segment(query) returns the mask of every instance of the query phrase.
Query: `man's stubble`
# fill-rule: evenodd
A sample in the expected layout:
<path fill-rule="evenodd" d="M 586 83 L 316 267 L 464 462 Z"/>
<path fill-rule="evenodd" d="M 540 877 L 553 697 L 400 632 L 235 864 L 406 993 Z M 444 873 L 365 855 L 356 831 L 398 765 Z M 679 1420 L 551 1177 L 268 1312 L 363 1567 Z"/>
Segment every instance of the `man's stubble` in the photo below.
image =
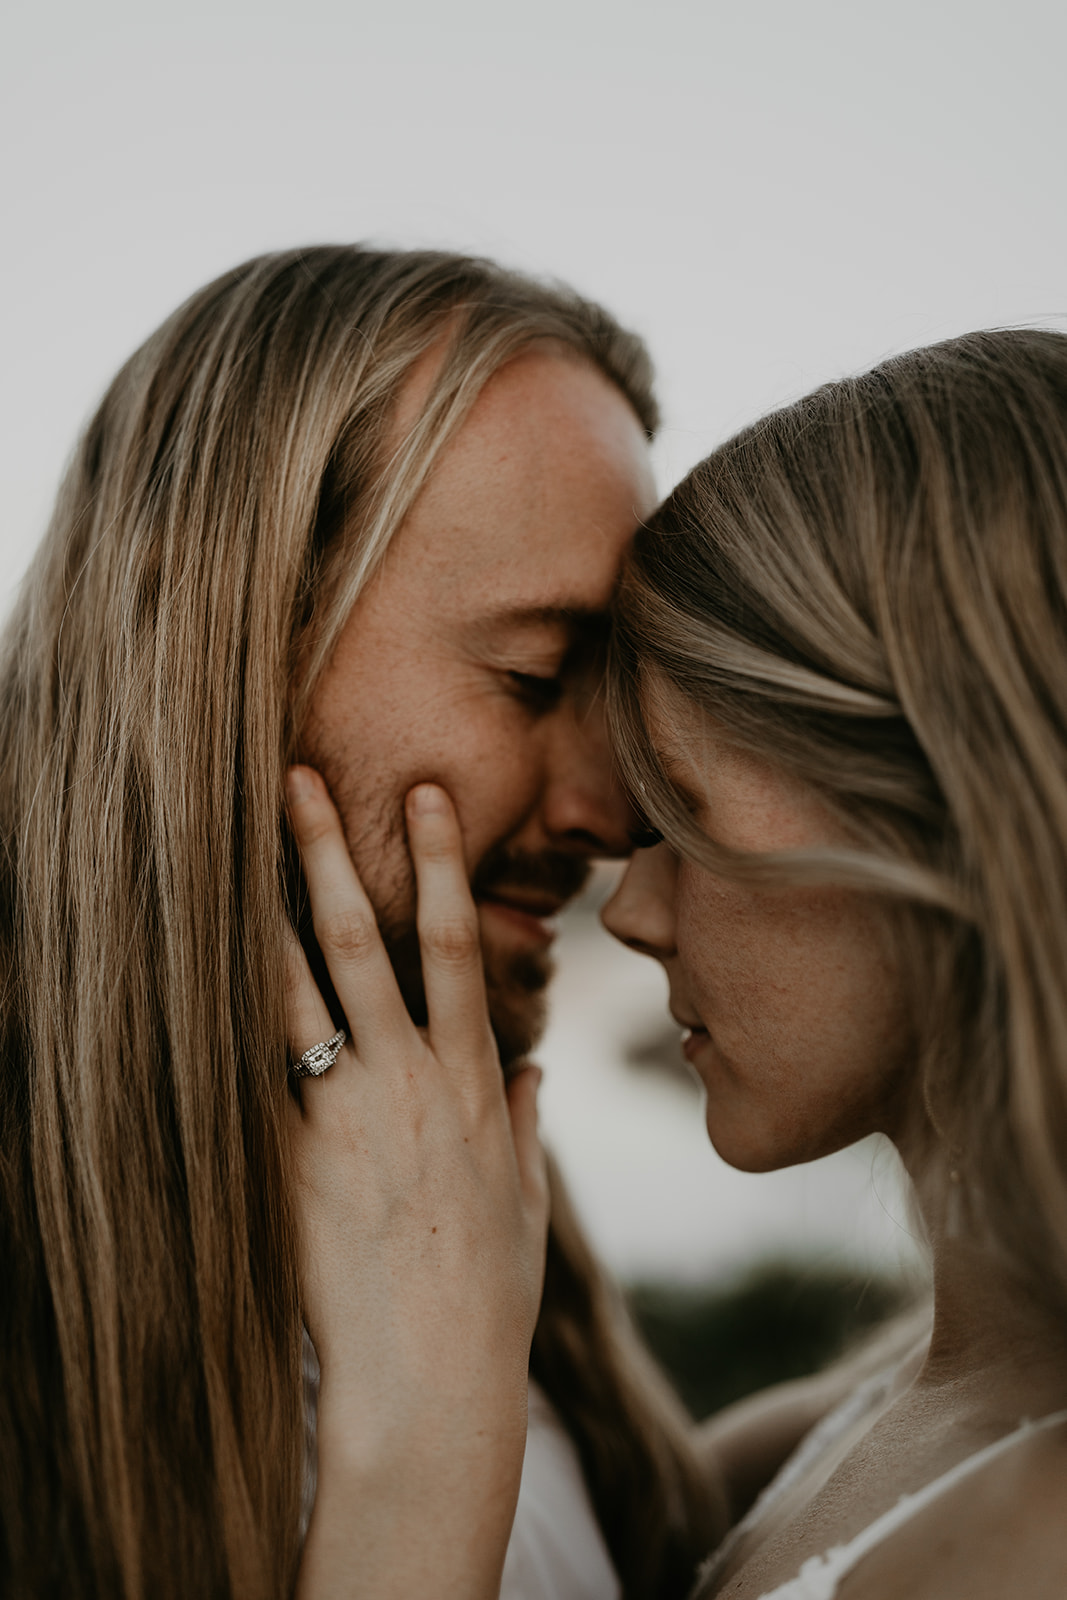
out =
<path fill-rule="evenodd" d="M 490 1021 L 506 1075 L 528 1056 L 543 1034 L 547 1010 L 547 989 L 556 968 L 547 950 L 503 951 L 483 943 L 482 954 Z M 413 872 L 399 824 L 393 828 L 392 850 L 403 864 L 383 902 L 375 907 L 378 923 L 408 1011 L 419 1027 L 427 1024 L 427 1008 L 415 918 L 415 892 Z M 582 857 L 550 851 L 535 855 L 499 844 L 487 850 L 472 873 L 471 888 L 476 902 L 494 892 L 514 889 L 543 891 L 565 901 L 575 897 L 589 877 L 589 865 Z"/>
<path fill-rule="evenodd" d="M 368 865 L 363 870 L 382 936 L 407 1008 L 417 1026 L 427 1026 L 427 1007 L 417 932 L 415 881 L 402 814 L 394 802 L 358 804 L 342 783 L 334 791 L 345 824 L 350 852 L 359 870 L 360 863 L 379 863 L 375 882 Z M 482 955 L 490 1020 L 504 1072 L 508 1073 L 528 1056 L 543 1034 L 547 1010 L 547 991 L 555 966 L 548 950 L 503 951 L 483 942 Z M 519 852 L 502 841 L 489 847 L 475 866 L 470 880 L 475 902 L 495 891 L 514 889 L 544 892 L 562 901 L 574 898 L 586 883 L 591 868 L 584 857 L 560 851 Z M 349 823 L 354 814 L 367 819 L 356 836 L 351 833 Z"/>

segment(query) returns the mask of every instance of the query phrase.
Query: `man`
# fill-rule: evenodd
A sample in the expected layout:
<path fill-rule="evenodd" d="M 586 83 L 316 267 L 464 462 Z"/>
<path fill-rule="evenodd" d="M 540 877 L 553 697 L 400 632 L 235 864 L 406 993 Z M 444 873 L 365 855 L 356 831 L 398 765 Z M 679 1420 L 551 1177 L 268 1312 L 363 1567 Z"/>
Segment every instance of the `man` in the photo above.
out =
<path fill-rule="evenodd" d="M 412 876 L 403 836 L 402 797 L 417 779 L 433 778 L 449 789 L 459 810 L 479 912 L 494 1026 L 505 1067 L 529 1050 L 540 1034 L 553 916 L 582 887 L 591 857 L 627 854 L 631 812 L 614 779 L 598 711 L 594 704 L 596 655 L 618 566 L 637 519 L 652 509 L 654 494 L 645 434 L 629 402 L 601 372 L 572 353 L 548 348 L 521 353 L 491 377 L 388 547 L 376 577 L 355 603 L 311 701 L 300 753 L 323 773 L 345 821 L 350 851 L 375 906 L 411 1009 L 420 1010 Z M 420 369 L 401 393 L 393 437 L 403 439 L 429 375 Z"/>
<path fill-rule="evenodd" d="M 11 620 L 0 665 L 0 974 L 1 1261 L 18 1291 L 5 1300 L 0 1422 L 8 1453 L 0 1479 L 0 1590 L 20 1593 L 274 1596 L 289 1591 L 299 1557 L 304 1421 L 298 1382 L 301 1323 L 290 1184 L 284 1002 L 283 771 L 298 753 L 320 768 L 341 808 L 353 856 L 378 910 L 413 1014 L 422 1007 L 400 800 L 412 780 L 437 777 L 457 802 L 479 909 L 501 1055 L 516 1060 L 539 1034 L 552 913 L 579 889 L 589 857 L 625 851 L 628 810 L 613 784 L 590 684 L 604 613 L 627 536 L 653 499 L 644 445 L 656 422 L 643 346 L 592 303 L 459 256 L 328 247 L 257 258 L 197 292 L 125 363 L 75 452 L 51 525 Z M 681 1595 L 711 1536 L 706 1493 L 677 1414 L 648 1377 L 558 1193 L 532 1371 L 551 1406 L 544 1437 L 577 1452 L 615 1575 L 577 1497 L 597 1594 Z"/>
<path fill-rule="evenodd" d="M 412 874 L 403 831 L 403 796 L 417 780 L 439 780 L 457 804 L 478 909 L 492 1020 L 505 1071 L 535 1045 L 542 1029 L 554 915 L 583 887 L 591 859 L 628 854 L 634 817 L 615 779 L 596 696 L 598 657 L 615 577 L 636 523 L 655 503 L 645 427 L 616 383 L 574 349 L 545 341 L 519 353 L 490 377 L 392 539 L 375 578 L 356 600 L 311 697 L 299 754 L 323 774 L 341 813 L 351 854 L 377 912 L 410 1011 L 423 1019 Z M 575 1449 L 539 1390 L 532 1404 L 527 1466 L 502 1594 L 521 1600 L 616 1596 L 619 1584 L 592 1516 Z M 440 347 L 425 356 L 400 392 L 388 446 L 397 452 L 411 429 L 445 354 Z"/>

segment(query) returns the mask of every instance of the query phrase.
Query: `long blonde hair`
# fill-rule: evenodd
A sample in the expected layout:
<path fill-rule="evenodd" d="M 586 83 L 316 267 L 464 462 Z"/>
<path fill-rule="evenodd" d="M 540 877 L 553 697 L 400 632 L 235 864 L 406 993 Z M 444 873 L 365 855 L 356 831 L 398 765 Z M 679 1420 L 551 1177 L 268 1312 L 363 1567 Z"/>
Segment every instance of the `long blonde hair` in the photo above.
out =
<path fill-rule="evenodd" d="M 914 997 L 926 1198 L 941 1207 L 953 1185 L 964 1203 L 961 1224 L 1003 1251 L 1035 1294 L 1067 1315 L 1067 335 L 1017 329 L 979 333 L 892 359 L 864 376 L 832 384 L 743 432 L 695 469 L 638 536 L 620 595 L 612 686 L 612 722 L 626 772 L 649 814 L 678 849 L 716 870 L 756 878 L 827 879 L 880 893 Z M 843 822 L 850 846 L 807 857 L 743 859 L 703 837 L 668 782 L 644 725 L 647 689 L 653 681 L 722 722 L 739 742 L 816 786 Z"/>
<path fill-rule="evenodd" d="M 0 666 L 0 983 L 0 1273 L 3 1279 L 3 1372 L 0 1378 L 0 1588 L 18 1594 L 274 1597 L 289 1592 L 297 1562 L 303 1438 L 299 1375 L 301 1331 L 286 1184 L 281 783 L 308 692 L 350 607 L 442 449 L 492 371 L 535 340 L 555 340 L 595 364 L 626 394 L 649 434 L 656 420 L 645 349 L 597 306 L 462 256 L 326 247 L 254 259 L 192 296 L 124 366 L 85 432 L 3 642 Z M 423 354 L 444 340 L 447 352 L 420 414 L 402 442 L 386 446 L 398 389 Z"/>

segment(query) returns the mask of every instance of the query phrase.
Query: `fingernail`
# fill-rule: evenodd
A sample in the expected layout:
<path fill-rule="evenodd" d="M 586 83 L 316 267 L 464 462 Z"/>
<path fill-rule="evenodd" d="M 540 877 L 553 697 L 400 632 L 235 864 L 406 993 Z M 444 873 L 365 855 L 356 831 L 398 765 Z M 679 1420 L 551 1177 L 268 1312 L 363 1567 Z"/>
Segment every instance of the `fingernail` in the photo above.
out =
<path fill-rule="evenodd" d="M 288 769 L 286 777 L 286 790 L 287 798 L 290 804 L 298 804 L 310 797 L 314 791 L 314 781 L 309 769 L 299 766 L 295 766 Z"/>
<path fill-rule="evenodd" d="M 408 805 L 414 814 L 440 814 L 446 811 L 447 803 L 444 791 L 434 784 L 424 783 L 412 789 L 408 795 Z"/>

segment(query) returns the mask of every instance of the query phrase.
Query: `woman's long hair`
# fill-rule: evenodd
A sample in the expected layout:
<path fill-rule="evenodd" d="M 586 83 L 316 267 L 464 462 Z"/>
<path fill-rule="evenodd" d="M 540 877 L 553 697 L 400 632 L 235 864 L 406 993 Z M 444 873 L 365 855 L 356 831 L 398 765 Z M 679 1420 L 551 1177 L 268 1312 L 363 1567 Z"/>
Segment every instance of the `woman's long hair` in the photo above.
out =
<path fill-rule="evenodd" d="M 834 881 L 881 894 L 916 1009 L 921 1190 L 935 1209 L 954 1191 L 963 1200 L 960 1224 L 1001 1249 L 1035 1295 L 1067 1315 L 1067 335 L 1019 329 L 979 333 L 892 359 L 864 376 L 830 385 L 740 434 L 694 470 L 638 536 L 622 589 L 612 684 L 612 721 L 624 766 L 649 814 L 680 851 L 718 871 L 768 880 Z M 702 836 L 669 784 L 646 732 L 647 688 L 654 682 L 688 708 L 713 715 L 739 742 L 816 786 L 843 823 L 850 847 L 791 857 L 741 859 Z"/>
<path fill-rule="evenodd" d="M 87 428 L 3 642 L 0 664 L 0 1047 L 0 1329 L 0 1589 L 9 1594 L 278 1597 L 290 1591 L 298 1559 L 302 1466 L 301 1336 L 283 1136 L 287 1083 L 282 1000 L 282 777 L 310 689 L 353 602 L 434 463 L 492 371 L 535 340 L 554 340 L 596 364 L 627 396 L 650 434 L 656 421 L 644 348 L 595 305 L 472 259 L 334 247 L 260 257 L 196 293 L 125 365 Z M 422 355 L 443 342 L 447 353 L 411 432 L 390 450 L 387 429 L 399 389 Z M 646 1406 L 635 1447 L 646 1452 L 659 1424 Z"/>

